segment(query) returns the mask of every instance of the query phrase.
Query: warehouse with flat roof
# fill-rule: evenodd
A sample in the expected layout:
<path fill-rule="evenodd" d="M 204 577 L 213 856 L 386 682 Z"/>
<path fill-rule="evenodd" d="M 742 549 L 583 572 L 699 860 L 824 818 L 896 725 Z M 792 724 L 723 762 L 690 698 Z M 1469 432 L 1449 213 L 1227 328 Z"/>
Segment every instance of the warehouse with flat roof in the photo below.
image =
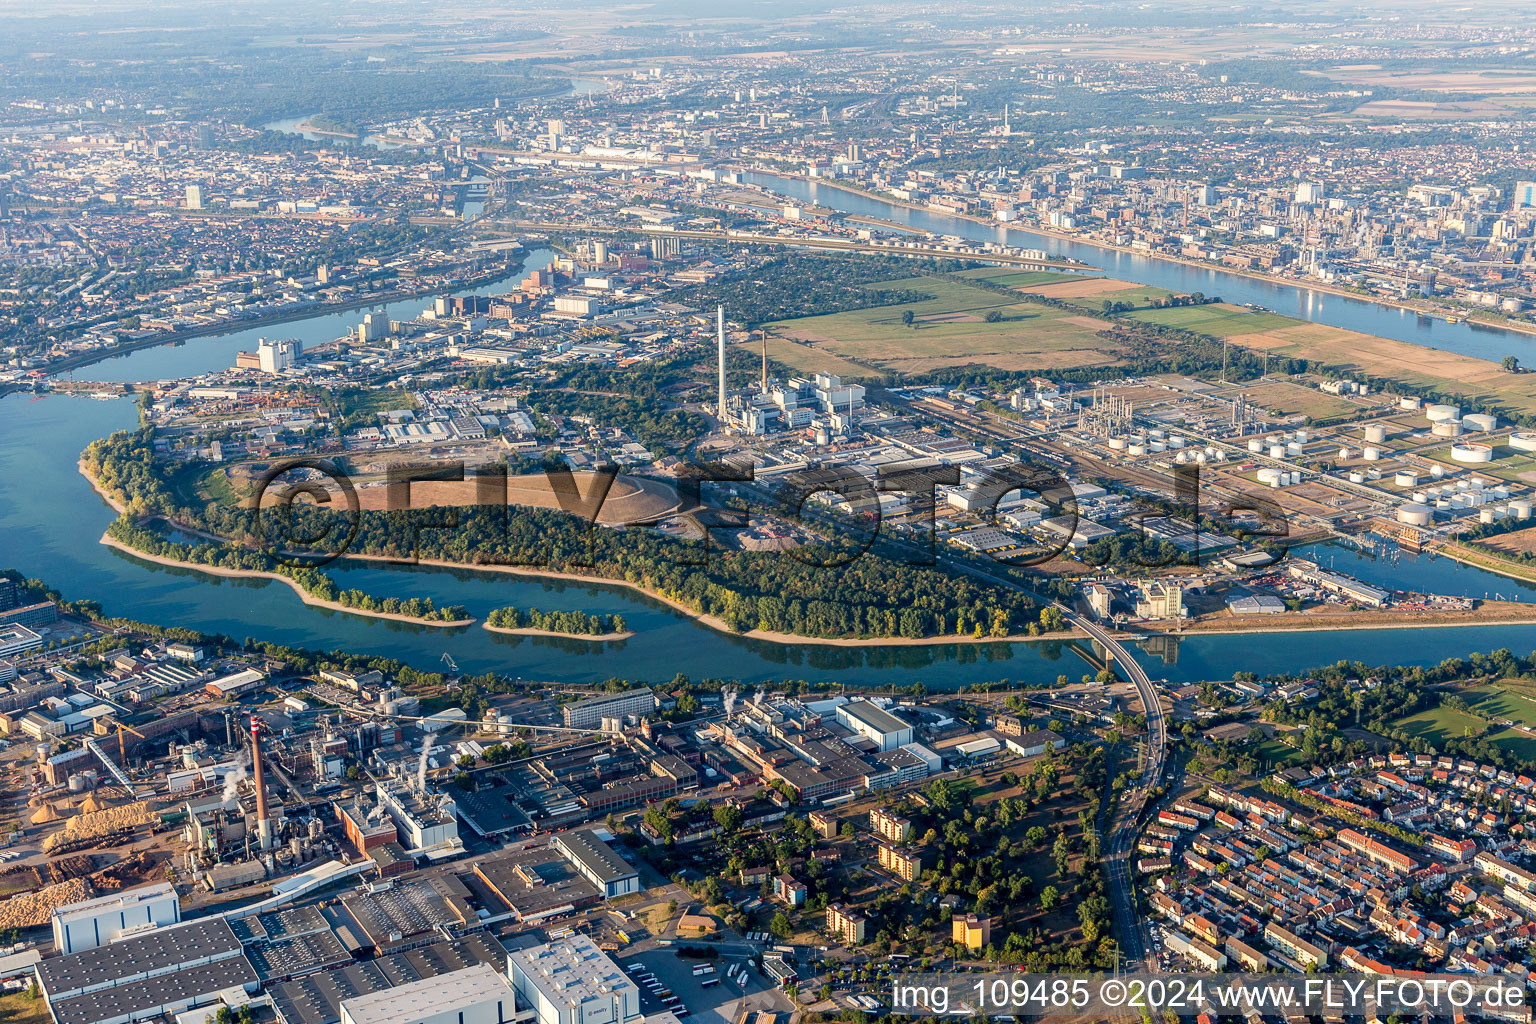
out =
<path fill-rule="evenodd" d="M 914 732 L 912 725 L 869 700 L 856 700 L 837 706 L 835 713 L 838 723 L 855 733 L 868 739 L 875 744 L 880 752 L 890 751 L 913 742 Z"/>
<path fill-rule="evenodd" d="M 506 979 L 489 964 L 477 964 L 461 970 L 350 998 L 341 1003 L 341 1024 L 506 1024 L 515 1014 L 515 994 Z"/>
<path fill-rule="evenodd" d="M 70 954 L 110 943 L 133 931 L 177 924 L 181 921 L 179 903 L 175 888 L 168 882 L 159 882 L 110 893 L 106 895 L 56 908 L 52 911 L 51 920 L 55 949 L 61 954 Z"/>
<path fill-rule="evenodd" d="M 553 844 L 579 872 L 608 899 L 640 891 L 638 871 L 630 865 L 603 840 L 598 837 L 590 830 L 578 830 L 557 835 Z"/>
<path fill-rule="evenodd" d="M 518 997 L 534 1011 L 537 1024 L 625 1024 L 641 1017 L 639 990 L 608 956 L 587 936 L 577 934 L 544 945 L 509 953 L 507 960 L 509 974 Z"/>
<path fill-rule="evenodd" d="M 230 926 L 223 918 L 210 918 L 190 923 L 157 929 L 113 943 L 46 960 L 37 965 L 38 983 L 57 1024 L 127 1024 L 212 1003 L 229 991 L 253 992 L 260 982 Z"/>

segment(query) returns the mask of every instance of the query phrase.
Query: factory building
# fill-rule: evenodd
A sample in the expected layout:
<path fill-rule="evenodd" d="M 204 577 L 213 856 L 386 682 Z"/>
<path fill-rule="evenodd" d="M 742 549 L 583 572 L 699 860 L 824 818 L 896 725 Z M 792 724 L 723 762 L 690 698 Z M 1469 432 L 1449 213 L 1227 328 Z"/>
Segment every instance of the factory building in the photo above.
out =
<path fill-rule="evenodd" d="M 637 688 L 623 693 L 591 697 L 564 706 L 562 710 L 565 727 L 575 729 L 594 729 L 600 726 L 604 718 L 620 719 L 630 716 L 640 717 L 652 713 L 655 709 L 655 696 L 649 688 Z"/>
<path fill-rule="evenodd" d="M 179 901 L 174 887 L 170 883 L 160 882 L 119 891 L 100 897 L 56 908 L 51 916 L 54 945 L 59 954 L 71 954 L 114 942 L 133 932 L 176 924 L 181 921 Z"/>
<path fill-rule="evenodd" d="M 560 834 L 555 838 L 553 844 L 581 875 L 594 885 L 608 899 L 640 891 L 640 884 L 637 870 L 624 861 L 609 845 L 590 830 L 579 830 Z"/>
<path fill-rule="evenodd" d="M 508 972 L 519 1000 L 533 1008 L 537 1024 L 624 1024 L 641 1018 L 639 990 L 607 955 L 602 952 L 590 938 L 578 934 L 543 945 L 511 953 L 508 957 Z"/>
<path fill-rule="evenodd" d="M 874 743 L 881 752 L 893 750 L 914 741 L 913 726 L 870 701 L 856 700 L 838 706 L 835 710 L 837 721 L 846 728 Z"/>
<path fill-rule="evenodd" d="M 514 1018 L 515 1002 L 513 990 L 504 977 L 490 965 L 481 963 L 465 969 L 346 999 L 340 1004 L 341 1024 L 504 1024 Z"/>
<path fill-rule="evenodd" d="M 444 794 L 423 793 L 413 788 L 407 788 L 389 780 L 380 780 L 377 785 L 378 801 L 397 827 L 408 853 L 432 858 L 463 853 L 463 846 L 458 834 L 456 811 L 452 798 Z"/>
<path fill-rule="evenodd" d="M 212 1003 L 227 994 L 254 992 L 259 980 L 229 924 L 223 918 L 213 918 L 154 930 L 110 944 L 38 962 L 37 981 L 56 1024 L 128 1024 Z"/>

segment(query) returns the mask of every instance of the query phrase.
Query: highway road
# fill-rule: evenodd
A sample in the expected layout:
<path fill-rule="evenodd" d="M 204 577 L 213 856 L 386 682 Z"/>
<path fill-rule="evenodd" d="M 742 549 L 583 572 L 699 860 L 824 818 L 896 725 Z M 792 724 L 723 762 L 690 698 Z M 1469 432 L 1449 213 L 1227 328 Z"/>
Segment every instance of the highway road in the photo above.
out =
<path fill-rule="evenodd" d="M 1142 667 L 1124 646 L 1099 624 L 1060 605 L 1073 625 L 1083 630 L 1107 650 L 1136 688 L 1146 711 L 1148 738 L 1146 769 L 1136 787 L 1123 792 L 1101 861 L 1109 885 L 1114 923 L 1123 967 L 1130 971 L 1144 966 L 1152 942 L 1145 921 L 1137 910 L 1132 878 L 1138 820 L 1147 799 L 1148 791 L 1161 780 L 1167 748 L 1167 722 L 1155 685 Z"/>

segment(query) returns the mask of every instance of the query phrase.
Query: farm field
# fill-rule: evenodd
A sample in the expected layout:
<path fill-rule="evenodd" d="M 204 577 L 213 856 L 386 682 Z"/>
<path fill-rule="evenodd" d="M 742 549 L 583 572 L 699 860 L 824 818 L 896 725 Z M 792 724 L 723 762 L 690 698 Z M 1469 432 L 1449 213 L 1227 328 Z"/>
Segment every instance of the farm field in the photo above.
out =
<path fill-rule="evenodd" d="M 1174 294 L 1169 290 L 1108 277 L 1088 277 L 1080 275 L 1049 272 L 1020 272 L 994 268 L 980 268 L 962 272 L 959 276 L 968 277 L 1034 294 L 1070 302 L 1096 311 L 1104 300 L 1125 301 L 1140 306 Z"/>
<path fill-rule="evenodd" d="M 1129 315 L 1134 319 L 1192 330 L 1229 340 L 1232 344 L 1259 351 L 1319 362 L 1417 386 L 1461 394 L 1466 400 L 1503 408 L 1512 413 L 1536 413 L 1536 393 L 1523 374 L 1507 373 L 1495 362 L 1315 323 L 1223 303 L 1202 306 L 1140 311 Z"/>
<path fill-rule="evenodd" d="M 863 371 L 894 375 L 924 372 L 951 366 L 981 364 L 1007 370 L 1046 370 L 1115 363 L 1121 353 L 1118 347 L 1097 335 L 1104 325 L 1094 318 L 1025 301 L 1011 303 L 1006 296 L 942 279 L 922 277 L 880 283 L 874 287 L 919 289 L 932 297 L 923 301 L 768 323 L 770 353 L 804 373 L 828 367 L 828 356 L 868 368 Z M 906 311 L 914 315 L 912 327 L 903 323 Z M 988 313 L 999 313 L 1001 320 L 987 322 Z"/>

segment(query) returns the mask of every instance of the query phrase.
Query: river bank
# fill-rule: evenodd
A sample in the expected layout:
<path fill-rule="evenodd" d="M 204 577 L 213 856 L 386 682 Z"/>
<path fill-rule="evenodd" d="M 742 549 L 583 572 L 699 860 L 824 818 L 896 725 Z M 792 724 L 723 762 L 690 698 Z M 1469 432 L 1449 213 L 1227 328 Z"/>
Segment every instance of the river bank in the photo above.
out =
<path fill-rule="evenodd" d="M 628 630 L 601 634 L 571 633 L 525 627 L 512 628 L 492 625 L 487 622 L 482 622 L 480 627 L 490 632 L 508 635 L 531 636 L 541 636 L 574 639 L 597 642 L 614 642 L 626 640 L 635 636 L 635 632 Z"/>
<path fill-rule="evenodd" d="M 1429 303 L 1415 303 L 1352 290 L 1323 282 L 1301 282 L 1233 267 L 1220 266 L 1187 257 L 1150 250 L 1141 250 L 1046 226 L 997 221 L 972 214 L 936 209 L 829 179 L 815 178 L 793 171 L 771 170 L 756 171 L 744 166 L 743 172 L 765 174 L 799 181 L 818 188 L 825 187 L 896 207 L 929 215 L 952 218 L 987 227 L 1024 231 L 1062 241 L 1134 257 L 1140 257 L 1183 266 L 1194 270 L 1219 272 L 1301 292 L 1309 291 L 1346 298 L 1425 316 L 1435 316 L 1437 307 Z M 1516 334 L 1536 335 L 1536 325 L 1485 319 L 1478 316 L 1478 310 L 1467 309 L 1465 321 L 1493 330 L 1506 330 Z M 911 232 L 911 226 L 900 225 L 901 230 Z"/>
<path fill-rule="evenodd" d="M 377 293 L 344 301 L 319 304 L 302 309 L 241 321 L 180 330 L 133 341 L 59 361 L 43 368 L 50 376 L 73 372 L 110 359 L 146 349 L 175 344 L 185 341 L 267 327 L 288 322 L 304 320 L 354 309 L 435 294 L 443 290 L 441 285 Z M 491 274 L 486 278 L 478 278 L 466 283 L 470 288 L 500 275 Z"/>
<path fill-rule="evenodd" d="M 205 565 L 147 553 L 103 533 L 98 543 L 133 557 L 168 567 L 181 568 L 227 578 L 267 579 L 282 583 L 290 587 L 304 604 L 315 607 L 379 619 L 403 622 L 415 625 L 439 628 L 455 628 L 473 625 L 476 620 L 472 618 L 452 620 L 432 620 L 402 614 L 362 609 L 314 597 L 294 580 L 280 573 Z"/>
<path fill-rule="evenodd" d="M 1524 582 L 1536 582 L 1536 569 L 1530 568 L 1481 552 L 1471 550 L 1456 542 L 1449 542 L 1436 548 L 1436 553 L 1458 563 L 1471 566 Z"/>

